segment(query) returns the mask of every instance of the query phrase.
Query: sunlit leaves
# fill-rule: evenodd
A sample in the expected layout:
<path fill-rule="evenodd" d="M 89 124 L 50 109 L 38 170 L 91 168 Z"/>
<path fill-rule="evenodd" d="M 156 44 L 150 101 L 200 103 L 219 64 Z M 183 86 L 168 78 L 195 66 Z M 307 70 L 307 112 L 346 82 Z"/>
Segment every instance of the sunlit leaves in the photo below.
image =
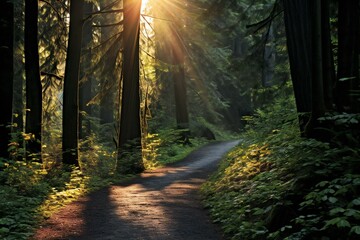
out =
<path fill-rule="evenodd" d="M 251 126 L 245 134 L 242 145 L 229 153 L 212 181 L 204 186 L 203 191 L 207 198 L 206 203 L 214 216 L 215 220 L 221 223 L 226 232 L 230 233 L 233 239 L 316 239 L 316 236 L 332 236 L 339 239 L 355 239 L 359 235 L 360 205 L 359 196 L 360 176 L 353 171 L 359 163 L 359 152 L 354 148 L 335 148 L 326 143 L 309 139 L 305 140 L 298 137 L 296 124 L 291 120 L 293 115 L 282 100 L 264 110 L 258 111 L 256 116 L 251 119 Z M 277 224 L 276 231 L 272 224 Z"/>

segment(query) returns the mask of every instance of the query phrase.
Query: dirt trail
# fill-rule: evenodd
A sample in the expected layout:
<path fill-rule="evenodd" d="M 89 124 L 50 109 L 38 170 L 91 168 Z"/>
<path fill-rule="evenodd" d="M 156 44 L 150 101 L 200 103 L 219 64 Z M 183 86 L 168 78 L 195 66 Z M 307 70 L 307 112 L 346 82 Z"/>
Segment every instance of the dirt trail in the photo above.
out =
<path fill-rule="evenodd" d="M 93 193 L 65 207 L 58 213 L 53 215 L 36 233 L 34 239 L 60 239 L 115 240 L 119 239 L 130 240 L 219 240 L 224 239 L 217 225 L 212 224 L 207 213 L 201 205 L 200 198 L 198 191 L 200 186 L 216 168 L 218 162 L 227 151 L 236 145 L 239 141 L 230 141 L 210 144 L 192 153 L 182 161 L 167 167 L 143 173 L 138 177 L 127 182 L 109 187 Z"/>

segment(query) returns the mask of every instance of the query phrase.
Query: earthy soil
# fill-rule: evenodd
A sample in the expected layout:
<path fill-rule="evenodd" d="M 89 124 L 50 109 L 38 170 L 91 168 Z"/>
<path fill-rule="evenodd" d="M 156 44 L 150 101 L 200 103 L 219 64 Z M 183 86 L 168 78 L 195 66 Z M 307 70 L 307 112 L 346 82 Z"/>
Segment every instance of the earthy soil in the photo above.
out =
<path fill-rule="evenodd" d="M 198 191 L 200 186 L 213 171 L 217 169 L 217 164 L 223 155 L 238 143 L 237 141 L 214 143 L 207 145 L 192 153 L 182 161 L 167 167 L 146 172 L 135 178 L 119 185 L 114 185 L 92 193 L 65 207 L 45 222 L 38 230 L 33 239 L 60 239 L 113 240 L 117 239 L 134 240 L 218 240 L 225 239 L 218 226 L 212 223 L 207 212 L 201 204 L 201 199 Z"/>

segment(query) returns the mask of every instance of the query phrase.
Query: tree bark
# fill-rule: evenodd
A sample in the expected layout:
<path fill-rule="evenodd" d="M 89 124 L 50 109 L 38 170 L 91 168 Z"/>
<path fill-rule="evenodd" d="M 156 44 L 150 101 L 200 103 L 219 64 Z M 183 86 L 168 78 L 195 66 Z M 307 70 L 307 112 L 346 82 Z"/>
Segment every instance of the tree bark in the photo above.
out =
<path fill-rule="evenodd" d="M 323 116 L 325 112 L 324 92 L 323 75 L 323 51 L 322 40 L 323 42 L 322 33 L 321 0 L 313 0 L 313 5 L 311 9 L 312 14 L 311 18 L 312 34 L 311 32 L 312 42 L 312 55 L 313 53 L 312 62 L 312 75 L 311 79 L 312 85 L 312 89 L 311 106 L 312 104 L 311 116 L 306 126 L 305 131 L 305 136 L 318 139 L 321 139 L 321 130 L 319 130 L 320 124 L 318 118 Z"/>
<path fill-rule="evenodd" d="M 41 156 L 41 143 L 42 109 L 42 88 L 40 76 L 39 61 L 38 38 L 38 0 L 28 0 L 25 4 L 25 42 L 24 46 L 25 50 L 25 64 L 26 86 L 26 120 L 25 129 L 27 134 L 31 134 L 32 138 L 27 143 L 27 148 L 28 156 L 38 160 Z"/>
<path fill-rule="evenodd" d="M 84 139 L 91 134 L 91 123 L 89 117 L 91 116 L 92 110 L 91 106 L 87 105 L 92 98 L 92 83 L 91 74 L 89 74 L 91 70 L 91 51 L 86 49 L 90 48 L 92 40 L 92 20 L 87 20 L 83 26 L 83 35 L 82 48 L 83 52 L 81 62 L 81 80 L 79 88 L 79 138 Z M 93 12 L 93 3 L 89 2 L 84 2 L 84 14 Z"/>
<path fill-rule="evenodd" d="M 304 132 L 306 124 L 309 120 L 309 116 L 306 114 L 311 112 L 312 106 L 311 92 L 312 92 L 311 80 L 312 66 L 311 32 L 310 12 L 310 8 L 312 0 L 283 0 L 284 10 L 284 15 L 286 34 L 289 58 L 291 73 L 297 109 L 298 113 L 302 113 L 299 116 L 300 131 Z"/>
<path fill-rule="evenodd" d="M 64 82 L 63 105 L 63 136 L 62 140 L 63 156 L 63 163 L 71 165 L 79 165 L 78 158 L 78 144 L 79 132 L 78 125 L 79 103 L 78 95 L 79 91 L 79 75 L 82 35 L 82 26 L 84 2 L 83 0 L 70 0 L 70 24 L 68 44 L 66 62 Z"/>
<path fill-rule="evenodd" d="M 275 38 L 274 33 L 273 26 L 271 23 L 266 34 L 265 44 L 264 48 L 263 57 L 262 81 L 262 83 L 263 87 L 270 87 L 274 85 L 274 79 L 275 69 L 276 59 Z"/>
<path fill-rule="evenodd" d="M 114 112 L 115 106 L 114 101 L 115 97 L 114 96 L 114 92 L 113 88 L 107 89 L 106 85 L 108 85 L 107 81 L 111 79 L 115 79 L 114 73 L 114 69 L 111 70 L 113 71 L 107 71 L 100 80 L 100 84 L 102 91 L 107 91 L 107 93 L 103 95 L 101 99 L 100 100 L 100 124 L 113 124 L 115 120 L 114 119 Z M 102 41 L 106 41 L 107 39 L 111 37 L 111 28 L 108 28 L 104 27 L 106 28 L 101 28 L 101 37 Z M 101 1 L 100 2 L 100 6 L 101 10 L 107 6 L 110 2 L 109 0 L 103 0 Z M 107 19 L 105 14 L 102 19 L 104 19 L 104 20 L 101 25 L 105 25 L 108 24 Z M 106 60 L 105 64 L 111 64 L 113 63 L 109 63 L 111 59 L 110 58 L 106 58 Z"/>
<path fill-rule="evenodd" d="M 323 71 L 324 93 L 324 97 L 325 105 L 327 110 L 332 110 L 334 107 L 334 87 L 336 77 L 334 59 L 332 45 L 331 40 L 330 17 L 330 0 L 322 0 L 321 13 L 322 13 L 321 18 L 322 24 L 321 22 L 322 28 L 322 47 L 323 67 Z"/>
<path fill-rule="evenodd" d="M 8 147 L 10 140 L 10 129 L 7 125 L 11 124 L 12 117 L 13 85 L 13 42 L 14 30 L 13 32 L 14 24 L 14 8 L 13 3 L 6 1 L 0 1 L 0 8 L 2 12 L 0 15 L 0 83 L 0 101 L 2 104 L 1 108 L 0 121 L 0 158 L 9 158 Z M 1 164 L 0 167 L 1 170 Z"/>
<path fill-rule="evenodd" d="M 140 103 L 139 82 L 139 42 L 140 18 L 141 0 L 123 0 L 123 7 L 124 16 L 123 25 L 123 86 L 122 95 L 120 128 L 118 156 L 119 160 L 117 168 L 118 172 L 139 172 L 143 171 L 144 167 L 142 160 L 141 147 Z M 131 152 L 131 162 L 124 164 L 121 160 L 126 154 Z"/>
<path fill-rule="evenodd" d="M 26 109 L 24 100 L 26 96 L 25 95 L 25 74 L 24 56 L 22 51 L 14 51 L 14 64 L 13 101 L 13 117 L 12 124 L 13 122 L 13 127 L 12 131 L 24 132 L 24 118 L 25 113 L 24 110 Z M 24 27 L 25 23 L 24 19 L 25 15 L 24 13 L 25 5 L 25 1 L 22 1 L 21 4 L 17 3 L 17 7 L 14 8 L 14 46 L 20 46 L 24 44 Z M 19 147 L 23 148 L 23 142 L 19 143 Z"/>
<path fill-rule="evenodd" d="M 359 90 L 359 44 L 360 39 L 359 10 L 359 0 L 348 0 L 346 1 L 339 1 L 338 28 L 338 77 L 336 85 L 336 103 L 339 111 L 355 112 L 359 112 L 359 101 L 355 98 L 351 96 L 351 90 Z"/>
<path fill-rule="evenodd" d="M 183 53 L 181 53 L 180 47 L 173 46 L 173 51 L 174 63 L 175 69 L 173 73 L 174 86 L 174 90 L 176 110 L 176 117 L 177 127 L 180 129 L 189 129 L 189 120 L 187 106 L 187 91 L 185 77 L 184 62 L 184 58 Z"/>

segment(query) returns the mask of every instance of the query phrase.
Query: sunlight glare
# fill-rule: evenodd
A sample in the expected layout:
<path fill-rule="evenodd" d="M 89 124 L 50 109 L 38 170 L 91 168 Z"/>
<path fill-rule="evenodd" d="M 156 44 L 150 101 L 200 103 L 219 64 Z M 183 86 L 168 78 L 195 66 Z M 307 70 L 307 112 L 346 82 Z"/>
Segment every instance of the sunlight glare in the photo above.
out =
<path fill-rule="evenodd" d="M 142 0 L 141 12 L 143 13 L 146 8 L 148 4 L 149 0 Z"/>

